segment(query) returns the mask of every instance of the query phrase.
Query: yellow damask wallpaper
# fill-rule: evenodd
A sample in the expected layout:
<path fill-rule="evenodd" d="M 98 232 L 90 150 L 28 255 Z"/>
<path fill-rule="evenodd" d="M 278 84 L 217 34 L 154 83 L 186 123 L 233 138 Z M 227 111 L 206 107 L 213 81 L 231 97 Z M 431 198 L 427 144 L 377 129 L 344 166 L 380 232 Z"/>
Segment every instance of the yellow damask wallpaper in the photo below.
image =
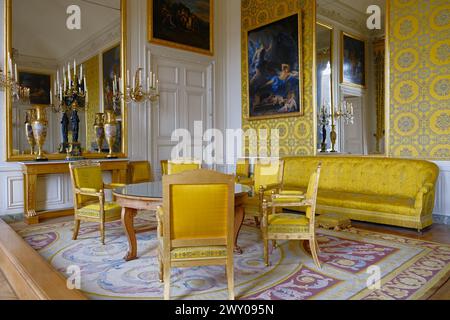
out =
<path fill-rule="evenodd" d="M 314 24 L 315 0 L 242 0 L 242 69 L 243 85 L 242 89 L 243 95 L 242 99 L 243 111 L 243 130 L 254 129 L 258 130 L 265 129 L 269 131 L 269 137 L 271 129 L 279 129 L 280 139 L 280 156 L 289 155 L 310 155 L 314 154 L 314 123 L 313 90 L 313 81 L 314 31 Z M 301 10 L 303 14 L 303 87 L 303 96 L 304 116 L 298 117 L 283 118 L 249 121 L 245 118 L 248 114 L 248 90 L 246 78 L 247 77 L 248 63 L 245 52 L 246 45 L 245 40 L 247 31 L 259 26 L 267 24 L 286 16 L 300 11 Z"/>
<path fill-rule="evenodd" d="M 87 148 L 89 151 L 91 148 L 91 143 L 95 141 L 95 133 L 93 127 L 94 122 L 96 113 L 99 112 L 100 106 L 100 95 L 99 72 L 99 56 L 97 55 L 83 63 L 83 67 L 85 71 L 88 90 L 89 90 L 89 107 L 86 113 L 86 122 L 87 132 L 86 136 Z"/>
<path fill-rule="evenodd" d="M 391 84 L 389 156 L 450 160 L 450 3 L 446 0 L 392 0 L 390 7 L 391 16 L 390 31 L 390 80 Z"/>

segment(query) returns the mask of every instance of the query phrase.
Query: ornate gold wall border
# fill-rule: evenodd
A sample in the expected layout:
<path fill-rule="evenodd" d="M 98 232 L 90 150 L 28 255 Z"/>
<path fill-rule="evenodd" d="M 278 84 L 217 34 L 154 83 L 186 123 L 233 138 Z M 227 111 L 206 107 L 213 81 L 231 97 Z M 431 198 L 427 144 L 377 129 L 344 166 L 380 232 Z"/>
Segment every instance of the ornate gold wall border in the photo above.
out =
<path fill-rule="evenodd" d="M 242 70 L 243 81 L 245 81 L 247 92 L 247 101 L 248 111 L 244 118 L 247 121 L 255 121 L 268 119 L 285 118 L 304 116 L 305 112 L 304 99 L 304 79 L 303 48 L 303 16 L 301 10 L 295 13 L 292 13 L 281 16 L 263 23 L 258 24 L 250 28 L 243 30 L 245 34 L 244 43 L 244 49 L 243 56 L 246 62 L 246 68 Z M 250 88 L 249 69 L 250 67 L 248 63 L 248 36 L 249 32 L 285 19 L 294 16 L 298 14 L 298 42 L 299 72 L 300 76 L 299 83 L 299 96 L 300 110 L 299 112 L 276 115 L 258 116 L 250 117 Z"/>
<path fill-rule="evenodd" d="M 36 156 L 30 155 L 20 155 L 18 156 L 13 154 L 13 145 L 12 141 L 13 137 L 12 118 L 12 105 L 10 89 L 6 89 L 4 96 L 4 104 L 6 111 L 6 115 L 4 123 L 6 130 L 6 139 L 5 143 L 6 153 L 6 162 L 30 161 L 34 160 Z M 121 76 L 123 83 L 123 87 L 125 87 L 126 80 L 127 60 L 127 45 L 128 47 L 127 28 L 128 24 L 127 17 L 128 0 L 121 0 L 120 9 L 121 7 L 121 58 L 122 62 L 121 67 Z M 4 64 L 5 68 L 4 72 L 8 73 L 7 53 L 12 51 L 12 0 L 4 0 L 4 51 Z M 126 158 L 128 155 L 128 122 L 127 107 L 124 101 L 122 103 L 122 151 L 118 155 L 119 158 Z M 105 155 L 92 152 L 85 152 L 82 156 L 88 159 L 104 159 Z M 45 155 L 50 160 L 64 160 L 66 155 L 54 153 Z"/>
<path fill-rule="evenodd" d="M 155 38 L 153 34 L 153 0 L 147 0 L 147 23 L 148 41 L 153 44 L 165 46 L 173 48 L 207 55 L 214 56 L 215 51 L 214 34 L 215 27 L 214 21 L 215 11 L 214 0 L 210 0 L 210 50 L 206 50 L 187 45 L 181 44 L 174 42 L 166 40 Z"/>

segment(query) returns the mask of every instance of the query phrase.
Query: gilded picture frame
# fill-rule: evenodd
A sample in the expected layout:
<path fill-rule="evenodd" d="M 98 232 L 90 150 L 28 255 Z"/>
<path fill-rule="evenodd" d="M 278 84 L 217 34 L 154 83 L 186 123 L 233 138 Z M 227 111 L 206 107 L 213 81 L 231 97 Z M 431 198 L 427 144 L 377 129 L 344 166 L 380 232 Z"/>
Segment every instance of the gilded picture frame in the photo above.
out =
<path fill-rule="evenodd" d="M 243 81 L 245 82 L 247 90 L 247 103 L 248 109 L 244 119 L 251 121 L 279 118 L 304 116 L 303 93 L 303 69 L 302 14 L 300 10 L 299 12 L 289 14 L 253 28 L 245 30 L 244 47 L 244 56 L 246 67 L 243 71 Z M 295 50 L 289 50 L 290 53 L 294 52 L 294 56 L 288 58 L 282 54 L 288 51 L 269 44 L 277 35 L 286 32 L 291 32 L 290 37 L 291 39 L 295 38 L 294 44 Z M 255 88 L 255 75 L 261 72 L 256 70 L 257 61 L 265 58 L 256 56 L 262 53 L 257 51 L 271 51 L 272 61 L 260 61 L 262 65 L 266 63 L 272 66 L 263 72 L 265 75 L 260 83 L 266 82 L 261 86 Z M 293 77 L 298 79 L 295 85 L 289 85 L 289 89 L 280 91 L 274 90 L 276 81 L 284 88 L 281 81 L 291 81 Z M 256 110 L 264 107 L 267 111 L 256 111 Z M 289 74 L 287 78 L 283 76 L 283 72 Z M 292 28 L 292 25 L 297 25 L 297 28 Z M 290 101 L 295 101 L 295 103 L 290 103 Z"/>
<path fill-rule="evenodd" d="M 148 16 L 147 22 L 148 40 L 150 43 L 206 55 L 213 56 L 215 51 L 214 44 L 214 0 L 176 0 L 171 2 L 170 8 L 165 0 L 147 0 Z M 209 8 L 209 15 L 205 15 L 205 7 Z"/>
<path fill-rule="evenodd" d="M 364 89 L 367 88 L 367 83 L 368 77 L 367 70 L 368 48 L 367 40 L 361 37 L 345 32 L 341 32 L 340 51 L 340 82 L 341 84 Z M 363 45 L 364 49 L 360 50 Z"/>

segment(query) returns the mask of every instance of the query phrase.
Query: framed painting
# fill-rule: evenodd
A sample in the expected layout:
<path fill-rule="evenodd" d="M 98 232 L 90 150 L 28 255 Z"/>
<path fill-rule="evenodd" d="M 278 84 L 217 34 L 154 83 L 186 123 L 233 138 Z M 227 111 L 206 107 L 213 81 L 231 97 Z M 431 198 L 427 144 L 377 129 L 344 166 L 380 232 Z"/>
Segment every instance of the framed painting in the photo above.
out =
<path fill-rule="evenodd" d="M 102 55 L 102 62 L 103 104 L 104 107 L 103 112 L 111 110 L 115 112 L 116 116 L 121 116 L 121 105 L 115 105 L 113 101 L 113 82 L 115 76 L 119 78 L 121 74 L 121 51 L 120 44 L 112 48 L 105 51 Z"/>
<path fill-rule="evenodd" d="M 149 41 L 152 43 L 190 51 L 210 55 L 214 55 L 214 0 L 148 0 L 148 33 Z"/>
<path fill-rule="evenodd" d="M 51 75 L 36 73 L 35 72 L 19 71 L 19 82 L 21 86 L 25 87 L 30 89 L 30 104 L 35 105 L 50 105 L 51 101 L 50 99 L 51 91 Z"/>
<path fill-rule="evenodd" d="M 366 88 L 367 84 L 367 65 L 366 61 L 367 53 L 367 44 L 365 40 L 344 32 L 341 32 L 341 83 L 344 84 L 364 88 Z"/>
<path fill-rule="evenodd" d="M 247 76 L 248 86 L 248 104 L 249 110 L 248 119 L 253 120 L 283 117 L 299 116 L 303 114 L 302 98 L 302 68 L 301 64 L 302 58 L 302 33 L 301 12 L 292 15 L 248 31 L 246 42 L 247 47 L 245 51 L 247 55 L 246 60 L 248 64 Z"/>

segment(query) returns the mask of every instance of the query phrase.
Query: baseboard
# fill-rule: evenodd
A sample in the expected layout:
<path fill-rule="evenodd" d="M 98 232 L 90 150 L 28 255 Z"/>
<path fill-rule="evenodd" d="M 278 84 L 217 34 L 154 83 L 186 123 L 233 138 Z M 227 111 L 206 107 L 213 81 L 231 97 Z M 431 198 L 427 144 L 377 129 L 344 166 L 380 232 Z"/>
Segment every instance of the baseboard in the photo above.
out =
<path fill-rule="evenodd" d="M 437 214 L 433 214 L 433 222 L 439 224 L 441 224 L 450 225 L 450 217 L 449 215 Z"/>
<path fill-rule="evenodd" d="M 66 279 L 60 274 L 18 235 L 10 226 L 0 219 L 0 267 L 14 292 L 22 300 L 85 300 L 87 299 L 79 290 L 68 290 L 66 283 Z"/>

